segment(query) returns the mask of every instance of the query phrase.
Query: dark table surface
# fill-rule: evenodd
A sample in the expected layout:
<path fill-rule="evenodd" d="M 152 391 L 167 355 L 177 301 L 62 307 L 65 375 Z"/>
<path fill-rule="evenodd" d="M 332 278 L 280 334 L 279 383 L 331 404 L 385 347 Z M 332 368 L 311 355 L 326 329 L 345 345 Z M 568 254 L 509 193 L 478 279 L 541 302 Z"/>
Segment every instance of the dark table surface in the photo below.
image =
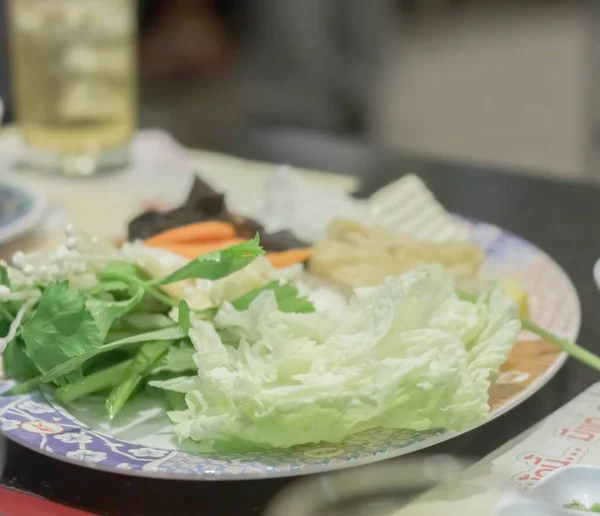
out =
<path fill-rule="evenodd" d="M 243 156 L 356 175 L 363 182 L 360 194 L 366 195 L 405 173 L 415 173 L 421 176 L 449 210 L 501 226 L 529 240 L 549 253 L 567 272 L 575 284 L 582 303 L 583 321 L 579 343 L 600 354 L 599 296 L 591 276 L 593 264 L 600 255 L 600 189 L 594 185 L 564 183 L 533 177 L 526 177 L 483 167 L 387 153 L 364 143 L 280 128 L 276 130 L 256 130 L 251 136 L 232 143 L 231 151 Z M 289 480 L 284 479 L 235 482 L 190 482 L 143 479 L 96 471 L 56 461 L 9 442 L 2 478 L 2 484 L 99 514 L 121 516 L 148 515 L 260 515 L 269 501 Z M 480 428 L 427 451 L 449 453 L 476 458 L 484 456 L 564 404 L 600 378 L 600 374 L 570 360 L 552 381 L 520 406 Z"/>

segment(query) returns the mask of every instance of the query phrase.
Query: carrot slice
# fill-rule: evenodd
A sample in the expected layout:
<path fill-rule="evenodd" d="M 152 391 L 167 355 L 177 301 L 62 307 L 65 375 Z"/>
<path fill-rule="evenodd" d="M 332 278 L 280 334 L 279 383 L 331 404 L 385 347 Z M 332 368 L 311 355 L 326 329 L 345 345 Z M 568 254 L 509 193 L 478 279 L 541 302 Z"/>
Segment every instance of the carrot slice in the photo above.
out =
<path fill-rule="evenodd" d="M 156 247 L 162 247 L 173 244 L 196 244 L 230 240 L 235 238 L 235 229 L 232 224 L 220 221 L 207 221 L 180 226 L 160 233 L 146 240 L 144 244 Z"/>
<path fill-rule="evenodd" d="M 304 262 L 308 260 L 311 257 L 313 250 L 312 248 L 301 248 L 297 249 L 292 249 L 287 251 L 268 253 L 267 258 L 274 267 L 281 268 Z"/>
<path fill-rule="evenodd" d="M 201 243 L 202 244 L 179 244 L 157 245 L 145 244 L 154 247 L 159 247 L 184 257 L 191 260 L 196 258 L 204 254 L 215 251 L 237 244 L 247 241 L 244 239 L 233 238 L 233 239 L 225 240 Z"/>

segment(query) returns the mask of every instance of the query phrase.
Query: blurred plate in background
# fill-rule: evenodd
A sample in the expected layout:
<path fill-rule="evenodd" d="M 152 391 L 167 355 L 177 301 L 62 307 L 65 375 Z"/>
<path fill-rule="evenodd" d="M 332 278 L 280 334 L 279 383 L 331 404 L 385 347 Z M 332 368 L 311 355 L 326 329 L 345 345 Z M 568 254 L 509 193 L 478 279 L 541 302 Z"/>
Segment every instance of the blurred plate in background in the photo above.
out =
<path fill-rule="evenodd" d="M 10 176 L 4 176 L 0 178 L 0 245 L 16 239 L 30 232 L 37 224 L 41 219 L 46 207 L 46 201 L 42 194 L 17 178 Z"/>

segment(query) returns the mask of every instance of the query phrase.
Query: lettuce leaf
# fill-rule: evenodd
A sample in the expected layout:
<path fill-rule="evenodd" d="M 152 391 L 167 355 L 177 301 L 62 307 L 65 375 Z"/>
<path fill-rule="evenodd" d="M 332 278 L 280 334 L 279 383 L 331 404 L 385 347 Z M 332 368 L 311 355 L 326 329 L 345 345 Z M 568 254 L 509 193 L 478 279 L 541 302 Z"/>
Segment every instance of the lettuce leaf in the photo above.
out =
<path fill-rule="evenodd" d="M 195 348 L 194 359 L 199 375 L 153 382 L 154 386 L 185 394 L 187 409 L 169 413 L 179 437 L 211 442 L 223 449 L 286 447 L 309 442 L 339 442 L 350 434 L 377 427 L 423 430 L 433 428 L 463 429 L 484 419 L 489 415 L 488 388 L 514 343 L 520 330 L 516 307 L 499 288 L 491 287 L 483 293 L 475 304 L 459 300 L 455 293 L 454 285 L 440 266 L 424 266 L 398 278 L 388 278 L 382 285 L 357 291 L 346 313 L 339 318 L 327 313 L 282 313 L 272 291 L 261 292 L 250 304 L 246 312 L 225 304 L 215 319 L 216 327 L 192 316 L 189 335 Z"/>

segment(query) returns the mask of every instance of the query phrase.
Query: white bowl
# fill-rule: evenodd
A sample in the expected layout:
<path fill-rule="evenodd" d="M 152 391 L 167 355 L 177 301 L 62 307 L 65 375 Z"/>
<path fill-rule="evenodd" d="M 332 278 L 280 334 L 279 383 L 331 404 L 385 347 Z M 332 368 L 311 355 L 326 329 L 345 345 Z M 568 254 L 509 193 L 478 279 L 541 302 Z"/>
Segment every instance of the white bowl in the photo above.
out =
<path fill-rule="evenodd" d="M 600 467 L 580 465 L 578 466 L 566 466 L 551 473 L 538 482 L 528 493 L 520 495 L 515 494 L 507 495 L 499 504 L 494 512 L 494 516 L 537 516 L 589 514 L 581 511 L 563 508 L 565 504 L 569 504 L 575 500 L 587 507 L 600 502 Z"/>

